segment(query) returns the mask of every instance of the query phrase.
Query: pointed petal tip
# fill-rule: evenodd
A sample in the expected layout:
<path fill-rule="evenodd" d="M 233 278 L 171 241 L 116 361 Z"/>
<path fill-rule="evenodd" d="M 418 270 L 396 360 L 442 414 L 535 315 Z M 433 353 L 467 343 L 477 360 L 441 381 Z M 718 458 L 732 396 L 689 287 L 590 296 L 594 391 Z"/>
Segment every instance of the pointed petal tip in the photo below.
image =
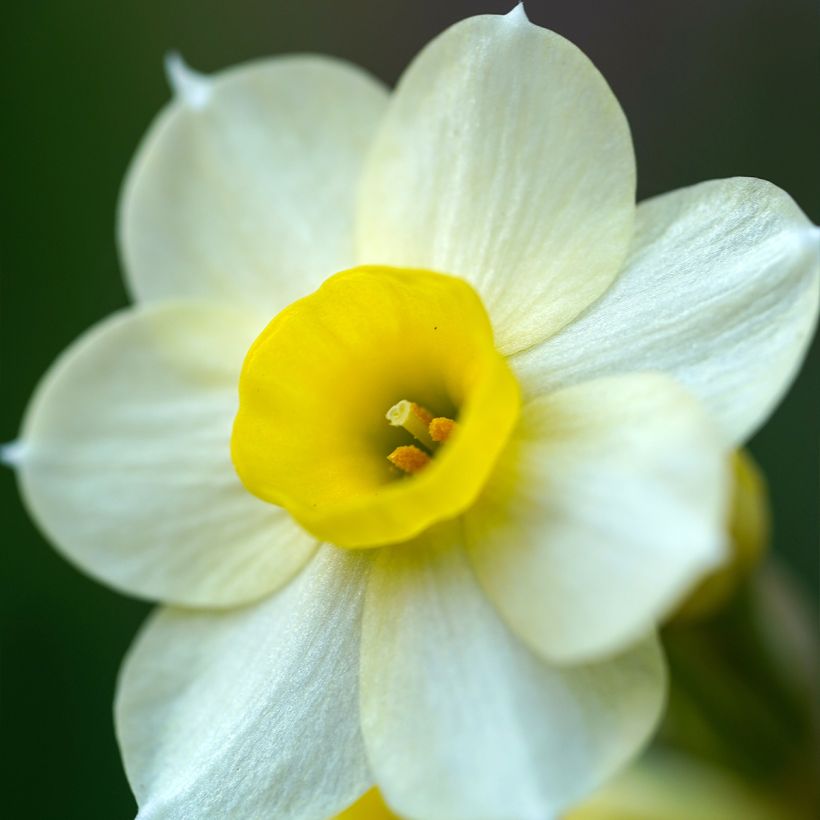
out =
<path fill-rule="evenodd" d="M 529 21 L 524 5 L 524 2 L 518 2 L 505 16 L 505 18 L 512 23 L 519 24 Z"/>
<path fill-rule="evenodd" d="M 175 95 L 187 105 L 195 109 L 203 108 L 208 102 L 211 92 L 210 82 L 205 75 L 195 71 L 188 66 L 179 52 L 173 51 L 167 54 L 164 61 L 165 70 L 168 81 Z"/>
<path fill-rule="evenodd" d="M 813 261 L 812 269 L 815 273 L 820 274 L 820 226 L 812 224 L 807 224 L 794 231 L 792 238 L 794 252 L 798 253 L 809 254 Z"/>
<path fill-rule="evenodd" d="M 10 468 L 16 468 L 21 462 L 24 455 L 24 443 L 18 439 L 10 442 L 0 445 L 0 463 Z"/>

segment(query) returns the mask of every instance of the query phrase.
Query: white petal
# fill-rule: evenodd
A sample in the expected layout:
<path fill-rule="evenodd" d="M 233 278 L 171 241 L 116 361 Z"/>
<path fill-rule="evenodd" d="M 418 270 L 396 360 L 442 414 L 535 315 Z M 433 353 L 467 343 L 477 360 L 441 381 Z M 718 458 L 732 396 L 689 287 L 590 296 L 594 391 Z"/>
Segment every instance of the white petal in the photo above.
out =
<path fill-rule="evenodd" d="M 239 482 L 230 459 L 230 434 L 237 403 L 237 381 L 244 355 L 259 328 L 245 314 L 211 306 L 170 304 L 120 313 L 92 329 L 61 355 L 38 387 L 24 420 L 19 468 L 23 494 L 33 516 L 62 551 L 87 572 L 129 593 L 186 605 L 227 605 L 255 598 L 278 587 L 296 573 L 315 549 L 315 541 L 298 528 L 284 511 L 251 496 Z"/>
<path fill-rule="evenodd" d="M 820 261 L 820 235 L 788 195 L 765 181 L 740 178 L 707 182 L 641 203 L 638 210 L 637 236 L 624 272 L 604 297 L 560 334 L 512 359 L 526 393 L 534 395 L 600 375 L 641 370 L 663 370 L 675 376 L 706 404 L 732 442 L 744 442 L 765 421 L 796 375 L 817 320 Z"/>
<path fill-rule="evenodd" d="M 361 695 L 362 726 L 373 776 L 391 806 L 402 815 L 452 820 L 494 817 L 545 818 L 592 790 L 637 752 L 656 722 L 663 699 L 665 679 L 659 647 L 651 637 L 629 652 L 607 662 L 570 668 L 554 667 L 542 662 L 506 629 L 477 584 L 462 549 L 451 540 L 458 524 L 438 533 L 439 543 L 420 542 L 379 551 L 367 591 L 362 638 Z"/>
<path fill-rule="evenodd" d="M 339 811 L 371 785 L 359 728 L 358 681 L 360 622 L 368 555 L 325 547 L 290 585 L 257 605 L 223 614 L 164 609 L 149 621 L 124 662 L 115 709 L 118 735 L 129 779 L 140 806 L 140 820 L 182 818 L 242 820 L 246 818 L 321 818 Z"/>
<path fill-rule="evenodd" d="M 623 112 L 602 77 L 578 48 L 557 35 L 529 23 L 523 14 L 479 16 L 458 23 L 425 47 L 401 79 L 368 162 L 363 186 L 357 235 L 360 261 L 434 269 L 462 276 L 476 286 L 491 314 L 502 353 L 518 351 L 551 335 L 597 298 L 616 276 L 627 251 L 634 219 L 635 168 L 631 138 Z"/>
<path fill-rule="evenodd" d="M 465 518 L 469 552 L 480 582 L 512 629 L 540 654 L 557 662 L 576 662 L 607 656 L 629 645 L 656 625 L 707 571 L 724 560 L 728 478 L 727 453 L 700 405 L 667 377 L 648 374 L 603 379 L 568 388 L 525 405 L 515 436 L 480 499 Z"/>
<path fill-rule="evenodd" d="M 129 286 L 138 301 L 180 297 L 206 297 L 246 305 L 269 317 L 317 286 L 325 277 L 354 264 L 353 238 L 354 206 L 363 160 L 386 104 L 386 90 L 367 74 L 346 63 L 323 57 L 296 56 L 255 62 L 210 77 L 194 74 L 177 58 L 169 59 L 169 70 L 178 94 L 150 128 L 130 168 L 120 202 L 119 235 Z"/>

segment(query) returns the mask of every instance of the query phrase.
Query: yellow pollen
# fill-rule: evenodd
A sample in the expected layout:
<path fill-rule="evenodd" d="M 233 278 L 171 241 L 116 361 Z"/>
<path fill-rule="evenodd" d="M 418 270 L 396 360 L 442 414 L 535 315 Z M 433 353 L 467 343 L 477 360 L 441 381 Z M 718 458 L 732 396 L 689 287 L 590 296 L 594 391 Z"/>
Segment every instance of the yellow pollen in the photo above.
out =
<path fill-rule="evenodd" d="M 386 418 L 392 426 L 402 427 L 428 449 L 432 450 L 435 446 L 435 442 L 431 436 L 428 428 L 433 419 L 433 414 L 421 405 L 403 399 L 390 408 L 386 414 Z"/>
<path fill-rule="evenodd" d="M 406 473 L 413 474 L 424 468 L 431 461 L 430 456 L 425 453 L 417 447 L 413 445 L 404 445 L 396 448 L 387 456 L 388 460 L 394 465 Z"/>
<path fill-rule="evenodd" d="M 455 421 L 446 417 L 435 417 L 425 406 L 406 400 L 401 400 L 390 408 L 385 417 L 392 426 L 401 427 L 411 434 L 425 449 L 411 445 L 398 447 L 388 456 L 388 460 L 408 474 L 413 474 L 427 465 L 431 459 L 429 453 L 434 453 L 439 444 L 447 441 L 457 426 Z"/>
<path fill-rule="evenodd" d="M 436 417 L 431 420 L 428 428 L 429 434 L 433 441 L 439 443 L 447 441 L 457 428 L 456 422 L 446 417 Z"/>

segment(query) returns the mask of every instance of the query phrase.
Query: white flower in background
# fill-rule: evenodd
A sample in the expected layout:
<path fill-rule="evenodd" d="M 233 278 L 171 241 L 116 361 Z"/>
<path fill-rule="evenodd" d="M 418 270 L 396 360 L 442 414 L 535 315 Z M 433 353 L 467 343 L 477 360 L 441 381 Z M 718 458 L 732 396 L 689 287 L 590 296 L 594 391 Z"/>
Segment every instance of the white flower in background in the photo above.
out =
<path fill-rule="evenodd" d="M 150 619 L 124 665 L 116 705 L 119 740 L 142 818 L 319 817 L 337 813 L 376 783 L 396 812 L 413 817 L 544 817 L 592 791 L 636 753 L 651 732 L 663 703 L 665 673 L 653 629 L 696 581 L 722 561 L 728 454 L 763 422 L 795 375 L 815 323 L 818 289 L 817 232 L 787 195 L 766 181 L 736 179 L 706 183 L 635 206 L 635 165 L 628 127 L 616 100 L 592 64 L 570 42 L 528 23 L 520 7 L 507 16 L 470 17 L 425 47 L 391 95 L 364 72 L 333 59 L 299 56 L 260 61 L 206 79 L 170 63 L 177 96 L 152 126 L 127 177 L 120 210 L 120 242 L 134 306 L 101 323 L 63 354 L 42 382 L 27 413 L 16 458 L 25 502 L 51 539 L 83 569 L 121 590 L 168 604 Z M 421 405 L 456 431 L 441 445 L 392 426 L 384 416 L 401 399 Z"/>

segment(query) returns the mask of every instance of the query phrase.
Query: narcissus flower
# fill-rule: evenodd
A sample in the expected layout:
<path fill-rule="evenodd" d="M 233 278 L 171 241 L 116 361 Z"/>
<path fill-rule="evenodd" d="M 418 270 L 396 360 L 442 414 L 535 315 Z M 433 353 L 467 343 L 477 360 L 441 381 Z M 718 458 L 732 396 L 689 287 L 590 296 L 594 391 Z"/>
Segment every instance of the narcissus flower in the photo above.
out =
<path fill-rule="evenodd" d="M 665 674 L 653 628 L 724 554 L 728 454 L 763 422 L 799 368 L 818 310 L 817 232 L 786 193 L 752 178 L 710 182 L 635 206 L 635 163 L 625 117 L 600 74 L 571 43 L 528 22 L 520 7 L 509 15 L 471 17 L 448 30 L 422 50 L 391 95 L 364 72 L 332 59 L 300 56 L 257 62 L 206 78 L 170 61 L 175 98 L 151 128 L 128 173 L 118 218 L 122 256 L 135 305 L 94 328 L 59 359 L 35 393 L 15 452 L 24 498 L 46 533 L 78 566 L 119 589 L 164 603 L 142 631 L 123 668 L 115 710 L 122 753 L 143 818 L 322 817 L 341 811 L 375 783 L 398 814 L 416 817 L 545 817 L 597 787 L 642 747 L 662 707 Z"/>

